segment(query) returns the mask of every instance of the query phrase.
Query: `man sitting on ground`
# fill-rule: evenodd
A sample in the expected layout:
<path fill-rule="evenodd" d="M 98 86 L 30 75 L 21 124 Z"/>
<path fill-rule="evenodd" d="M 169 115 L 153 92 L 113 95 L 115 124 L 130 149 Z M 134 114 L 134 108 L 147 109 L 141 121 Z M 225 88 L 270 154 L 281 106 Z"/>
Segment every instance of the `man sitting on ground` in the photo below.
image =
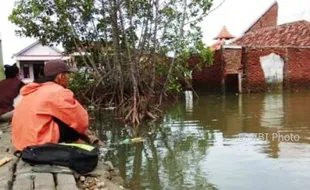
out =
<path fill-rule="evenodd" d="M 18 97 L 20 89 L 24 84 L 19 78 L 19 69 L 15 64 L 11 66 L 9 65 L 5 65 L 5 75 L 6 79 L 0 81 L 0 121 L 7 121 L 11 120 L 13 115 L 14 109 L 14 100 Z"/>
<path fill-rule="evenodd" d="M 67 89 L 71 70 L 63 60 L 53 60 L 46 63 L 44 70 L 45 77 L 23 87 L 21 91 L 23 98 L 15 110 L 12 121 L 12 140 L 14 147 L 18 150 L 23 150 L 26 146 L 45 144 L 45 143 L 74 142 L 84 138 L 89 132 L 88 128 L 89 122 L 89 117 L 87 111 L 82 106 L 74 97 L 73 92 Z"/>

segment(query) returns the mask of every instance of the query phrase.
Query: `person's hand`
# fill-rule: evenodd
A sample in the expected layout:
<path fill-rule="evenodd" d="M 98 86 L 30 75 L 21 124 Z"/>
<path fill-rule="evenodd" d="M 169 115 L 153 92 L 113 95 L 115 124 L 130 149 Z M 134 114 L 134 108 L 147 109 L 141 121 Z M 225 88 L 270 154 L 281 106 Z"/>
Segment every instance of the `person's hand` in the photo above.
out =
<path fill-rule="evenodd" d="M 103 141 L 99 140 L 96 142 L 96 145 L 100 146 L 104 146 L 104 145 Z"/>
<path fill-rule="evenodd" d="M 96 134 L 92 131 L 88 129 L 85 131 L 85 132 L 86 135 L 90 136 L 91 135 L 92 136 Z"/>
<path fill-rule="evenodd" d="M 91 135 L 93 136 L 89 136 L 90 142 L 92 145 L 101 146 L 105 145 L 104 144 L 98 137 Z"/>
<path fill-rule="evenodd" d="M 96 136 L 94 132 L 89 130 L 88 128 L 85 132 L 85 134 L 88 138 L 90 142 L 89 143 L 93 145 L 102 146 L 105 144 Z"/>

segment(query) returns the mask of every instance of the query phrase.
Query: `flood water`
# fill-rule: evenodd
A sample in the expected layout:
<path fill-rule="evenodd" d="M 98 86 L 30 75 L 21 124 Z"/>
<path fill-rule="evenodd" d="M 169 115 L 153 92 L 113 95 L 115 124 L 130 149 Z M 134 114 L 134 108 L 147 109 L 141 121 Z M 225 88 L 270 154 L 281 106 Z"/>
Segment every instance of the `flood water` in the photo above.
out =
<path fill-rule="evenodd" d="M 94 124 L 109 148 L 105 153 L 105 158 L 112 161 L 115 166 L 119 169 L 122 176 L 134 190 L 147 189 L 155 190 L 159 189 L 170 190 L 192 189 L 249 190 L 262 190 L 277 189 L 282 190 L 303 189 L 310 190 L 310 91 L 286 92 L 281 93 L 234 95 L 200 95 L 199 99 L 195 98 L 191 92 L 186 92 L 179 103 L 170 107 L 167 111 L 162 122 L 145 124 L 140 131 L 121 126 L 115 120 L 102 119 Z M 147 141 L 141 143 L 137 143 L 121 145 L 117 144 L 123 138 L 141 136 Z"/>

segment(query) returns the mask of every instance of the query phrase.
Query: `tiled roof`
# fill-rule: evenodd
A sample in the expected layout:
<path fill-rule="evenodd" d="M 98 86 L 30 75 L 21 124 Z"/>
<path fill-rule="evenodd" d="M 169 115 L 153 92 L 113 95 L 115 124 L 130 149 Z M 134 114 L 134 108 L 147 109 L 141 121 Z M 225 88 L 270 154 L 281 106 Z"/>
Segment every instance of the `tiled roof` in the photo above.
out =
<path fill-rule="evenodd" d="M 260 29 L 246 34 L 230 43 L 230 44 L 234 45 L 247 46 L 310 46 L 310 22 L 303 20 L 279 25 L 275 27 L 269 27 Z"/>
<path fill-rule="evenodd" d="M 217 37 L 213 38 L 217 40 L 218 39 L 232 39 L 236 37 L 234 36 L 227 30 L 225 26 L 221 29 L 221 30 L 219 34 L 218 33 Z"/>
<path fill-rule="evenodd" d="M 210 46 L 210 49 L 214 51 L 217 50 L 218 50 L 225 44 L 225 40 L 220 40 L 214 43 L 214 44 Z"/>
<path fill-rule="evenodd" d="M 23 53 L 24 53 L 35 46 L 41 43 L 38 39 L 37 41 L 36 41 L 23 49 L 18 52 L 14 54 L 13 55 L 11 58 L 21 55 Z M 48 46 L 48 47 L 53 49 L 60 54 L 64 53 L 63 52 L 57 48 L 52 46 Z M 42 43 L 41 45 L 43 45 Z"/>

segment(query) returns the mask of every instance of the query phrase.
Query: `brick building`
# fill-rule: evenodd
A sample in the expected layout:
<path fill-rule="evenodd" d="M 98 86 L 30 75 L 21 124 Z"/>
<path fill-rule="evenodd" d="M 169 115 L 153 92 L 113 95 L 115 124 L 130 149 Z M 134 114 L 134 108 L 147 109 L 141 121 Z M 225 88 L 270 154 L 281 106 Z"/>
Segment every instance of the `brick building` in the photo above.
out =
<path fill-rule="evenodd" d="M 214 43 L 214 44 L 210 46 L 211 50 L 213 50 L 213 51 L 221 49 L 221 47 L 231 40 L 235 38 L 235 36 L 234 36 L 229 32 L 225 26 L 221 29 L 221 30 L 219 34 L 213 39 L 218 41 Z"/>
<path fill-rule="evenodd" d="M 278 4 L 276 0 L 269 5 L 266 10 L 263 10 L 262 14 L 261 14 L 245 29 L 243 33 L 245 34 L 259 29 L 268 27 L 277 26 L 278 16 Z"/>
<path fill-rule="evenodd" d="M 232 43 L 223 47 L 215 51 L 214 63 L 212 66 L 203 68 L 202 71 L 193 71 L 193 87 L 203 86 L 206 90 L 221 91 L 242 92 L 242 93 L 266 91 L 276 89 L 291 89 L 310 88 L 310 22 L 304 20 L 278 25 L 277 26 L 278 9 L 278 5 L 275 1 L 259 18 L 248 27 L 240 38 L 234 39 Z"/>

